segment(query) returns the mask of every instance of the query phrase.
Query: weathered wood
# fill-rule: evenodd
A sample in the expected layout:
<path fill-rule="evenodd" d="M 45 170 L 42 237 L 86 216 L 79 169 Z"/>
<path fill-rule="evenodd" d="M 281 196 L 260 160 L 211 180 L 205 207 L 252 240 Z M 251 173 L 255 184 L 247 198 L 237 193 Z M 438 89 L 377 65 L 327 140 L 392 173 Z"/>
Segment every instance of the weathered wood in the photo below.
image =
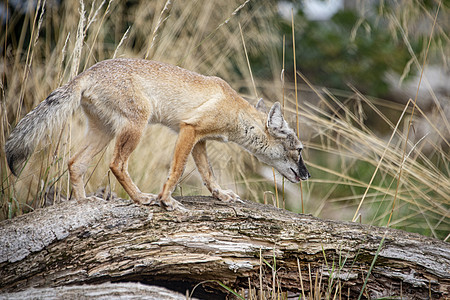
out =
<path fill-rule="evenodd" d="M 50 300 L 55 299 L 126 299 L 167 300 L 186 300 L 186 295 L 181 294 L 162 287 L 143 285 L 145 284 L 126 282 L 128 283 L 105 283 L 94 285 L 61 286 L 52 288 L 30 288 L 23 291 L 11 293 L 1 294 L 0 297 L 2 299 L 14 300 L 41 299 Z"/>
<path fill-rule="evenodd" d="M 378 248 L 381 247 L 364 291 L 364 297 L 401 296 L 405 299 L 445 299 L 450 297 L 450 245 L 442 241 L 402 231 L 347 222 L 324 220 L 251 202 L 227 204 L 208 197 L 185 197 L 179 199 L 190 212 L 168 212 L 158 207 L 146 207 L 138 206 L 127 200 L 115 199 L 108 201 L 92 198 L 55 205 L 0 223 L 0 292 L 10 292 L 32 287 L 52 287 L 88 283 L 100 283 L 110 281 L 189 281 L 194 283 L 206 280 L 219 280 L 233 288 L 248 288 L 249 284 L 259 290 L 261 256 L 270 264 L 276 263 L 276 280 L 283 290 L 299 293 L 301 287 L 297 261 L 301 267 L 303 288 L 307 292 L 316 285 L 316 274 L 323 294 L 329 289 L 333 295 L 340 284 L 339 295 L 354 297 L 359 294 Z M 264 262 L 261 270 L 264 289 L 272 287 L 272 269 Z"/>

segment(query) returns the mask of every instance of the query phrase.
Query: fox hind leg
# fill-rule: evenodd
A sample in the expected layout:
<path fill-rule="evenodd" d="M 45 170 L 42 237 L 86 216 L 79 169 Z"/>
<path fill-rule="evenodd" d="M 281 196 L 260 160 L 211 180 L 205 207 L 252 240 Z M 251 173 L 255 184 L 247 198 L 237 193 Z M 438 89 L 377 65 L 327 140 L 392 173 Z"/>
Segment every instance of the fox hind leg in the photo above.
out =
<path fill-rule="evenodd" d="M 117 179 L 133 201 L 139 204 L 148 205 L 159 204 L 157 195 L 142 193 L 132 180 L 128 172 L 128 161 L 131 154 L 135 149 L 139 143 L 145 129 L 146 123 L 139 124 L 130 122 L 116 138 L 113 159 L 110 164 L 110 168 Z"/>
<path fill-rule="evenodd" d="M 69 161 L 68 166 L 70 177 L 71 184 L 72 188 L 72 194 L 73 198 L 78 199 L 84 198 L 86 197 L 83 179 L 85 173 L 91 160 L 95 156 L 105 148 L 112 139 L 112 135 L 108 133 L 96 126 L 89 126 L 89 133 L 86 137 L 84 142 L 81 148 Z"/>

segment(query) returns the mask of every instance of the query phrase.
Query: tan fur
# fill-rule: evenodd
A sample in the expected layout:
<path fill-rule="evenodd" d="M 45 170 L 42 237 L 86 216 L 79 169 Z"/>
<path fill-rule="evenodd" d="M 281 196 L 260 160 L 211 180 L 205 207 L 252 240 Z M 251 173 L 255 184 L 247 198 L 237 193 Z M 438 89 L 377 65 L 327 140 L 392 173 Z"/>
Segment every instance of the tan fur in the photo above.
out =
<path fill-rule="evenodd" d="M 308 178 L 309 174 L 303 164 L 300 152 L 303 146 L 284 120 L 278 102 L 267 112 L 261 112 L 265 105 L 258 105 L 259 110 L 240 97 L 229 85 L 220 78 L 204 76 L 181 68 L 158 62 L 135 59 L 116 59 L 100 62 L 79 75 L 66 85 L 58 89 L 21 121 L 11 135 L 6 146 L 8 162 L 13 172 L 17 170 L 16 165 L 20 164 L 30 153 L 37 143 L 28 132 L 42 133 L 48 131 L 54 131 L 61 118 L 54 122 L 59 111 L 64 111 L 65 116 L 81 104 L 88 121 L 88 132 L 87 137 L 79 152 L 70 159 L 69 166 L 74 198 L 85 198 L 83 176 L 91 159 L 115 138 L 115 148 L 110 168 L 124 189 L 135 202 L 142 204 L 160 203 L 170 210 L 181 206 L 170 196 L 183 173 L 189 154 L 192 154 L 195 162 L 205 184 L 213 196 L 224 201 L 239 200 L 239 196 L 231 191 L 222 190 L 215 179 L 206 154 L 206 140 L 211 139 L 236 142 L 249 151 L 262 161 L 273 166 L 293 182 Z M 171 166 L 169 176 L 158 196 L 142 193 L 133 182 L 128 173 L 128 159 L 138 144 L 148 123 L 161 123 L 179 133 Z M 26 145 L 18 139 L 25 137 L 31 139 Z"/>

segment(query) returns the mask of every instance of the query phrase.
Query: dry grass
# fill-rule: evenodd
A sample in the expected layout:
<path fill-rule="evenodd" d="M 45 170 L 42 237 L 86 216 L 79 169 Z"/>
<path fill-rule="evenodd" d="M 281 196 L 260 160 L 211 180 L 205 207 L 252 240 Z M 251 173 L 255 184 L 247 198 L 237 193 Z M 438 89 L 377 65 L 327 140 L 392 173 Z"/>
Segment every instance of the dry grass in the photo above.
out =
<path fill-rule="evenodd" d="M 113 57 L 146 57 L 171 63 L 205 74 L 220 76 L 255 104 L 255 93 L 271 101 L 284 101 L 286 115 L 295 129 L 299 119 L 299 134 L 305 145 L 306 160 L 313 177 L 302 185 L 302 194 L 299 186 L 290 184 L 277 177 L 278 191 L 274 190 L 273 172 L 236 146 L 211 142 L 208 147 L 214 169 L 222 187 L 235 189 L 243 198 L 262 202 L 268 191 L 284 199 L 290 209 L 301 211 L 300 198 L 304 198 L 304 211 L 323 217 L 360 220 L 364 223 L 386 226 L 393 207 L 390 225 L 446 239 L 449 231 L 450 183 L 449 143 L 450 129 L 448 115 L 443 105 L 435 105 L 433 110 L 414 104 L 414 95 L 406 95 L 405 105 L 365 96 L 352 86 L 346 91 L 331 90 L 311 83 L 298 72 L 298 89 L 294 89 L 294 82 L 282 82 L 280 76 L 284 63 L 286 70 L 293 69 L 292 62 L 283 62 L 281 56 L 283 40 L 269 21 L 277 10 L 271 1 L 252 3 L 248 1 L 159 1 L 136 1 L 133 5 L 120 1 L 87 1 L 57 9 L 44 1 L 37 3 L 47 9 L 30 10 L 23 20 L 13 15 L 1 31 L 0 44 L 9 46 L 3 53 L 0 65 L 2 75 L 0 136 L 1 202 L 0 219 L 8 218 L 42 206 L 45 192 L 52 186 L 66 197 L 70 196 L 66 164 L 69 156 L 75 152 L 85 130 L 81 112 L 67 122 L 65 130 L 50 142 L 45 140 L 18 178 L 12 177 L 7 169 L 4 153 L 5 139 L 18 120 L 57 87 L 96 62 Z M 130 173 L 140 188 L 147 192 L 158 192 L 167 174 L 176 136 L 163 126 L 151 126 L 131 158 Z M 434 15 L 421 6 L 413 6 L 407 15 L 399 9 L 383 14 L 395 33 L 404 32 L 397 39 L 407 44 L 412 35 L 414 22 L 425 15 L 425 23 L 433 24 Z M 111 146 L 92 163 L 88 173 L 87 192 L 94 192 L 100 186 L 106 186 L 122 197 L 128 197 L 108 170 Z M 405 68 L 420 70 L 431 60 L 448 67 L 448 37 L 439 18 L 434 32 L 441 38 L 432 40 L 433 51 L 425 61 L 423 53 L 411 53 L 411 61 Z M 190 160 L 177 193 L 188 194 L 208 194 Z M 253 78 L 245 56 L 263 52 L 266 58 L 267 78 Z M 449 99 L 428 90 L 433 102 L 442 104 Z M 22 33 L 13 33 L 15 26 L 23 26 Z M 411 119 L 413 123 L 407 140 L 408 123 Z M 435 36 L 428 30 L 424 36 Z M 422 86 L 428 87 L 425 77 Z"/>

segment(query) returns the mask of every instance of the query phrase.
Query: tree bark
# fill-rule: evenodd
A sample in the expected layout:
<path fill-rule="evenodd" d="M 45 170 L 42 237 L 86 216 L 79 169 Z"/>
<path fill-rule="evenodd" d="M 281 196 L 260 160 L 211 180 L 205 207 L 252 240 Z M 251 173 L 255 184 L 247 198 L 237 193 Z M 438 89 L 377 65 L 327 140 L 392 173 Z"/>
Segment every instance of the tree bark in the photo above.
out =
<path fill-rule="evenodd" d="M 94 285 L 84 285 L 62 286 L 51 288 L 30 288 L 23 291 L 3 294 L 4 298 L 10 300 L 39 299 L 43 299 L 47 300 L 52 299 L 59 299 L 63 300 L 68 299 L 135 299 L 158 300 L 164 299 L 167 300 L 186 300 L 186 296 L 180 293 L 175 292 L 159 286 L 150 286 L 138 283 L 126 282 L 128 283 L 105 283 Z"/>
<path fill-rule="evenodd" d="M 176 285 L 181 282 L 196 283 L 209 280 L 205 285 L 211 289 L 224 290 L 214 281 L 219 281 L 234 289 L 247 288 L 269 292 L 273 289 L 300 294 L 340 295 L 352 298 L 374 298 L 388 296 L 400 296 L 404 299 L 448 299 L 450 295 L 450 245 L 442 241 L 402 231 L 347 222 L 322 220 L 309 215 L 298 214 L 253 202 L 237 203 L 224 203 L 209 197 L 178 197 L 189 212 L 169 212 L 157 207 L 138 206 L 128 200 L 118 199 L 107 201 L 92 197 L 79 201 L 70 201 L 49 207 L 0 223 L 0 292 L 15 292 L 30 288 L 131 281 L 150 283 L 171 282 Z"/>

